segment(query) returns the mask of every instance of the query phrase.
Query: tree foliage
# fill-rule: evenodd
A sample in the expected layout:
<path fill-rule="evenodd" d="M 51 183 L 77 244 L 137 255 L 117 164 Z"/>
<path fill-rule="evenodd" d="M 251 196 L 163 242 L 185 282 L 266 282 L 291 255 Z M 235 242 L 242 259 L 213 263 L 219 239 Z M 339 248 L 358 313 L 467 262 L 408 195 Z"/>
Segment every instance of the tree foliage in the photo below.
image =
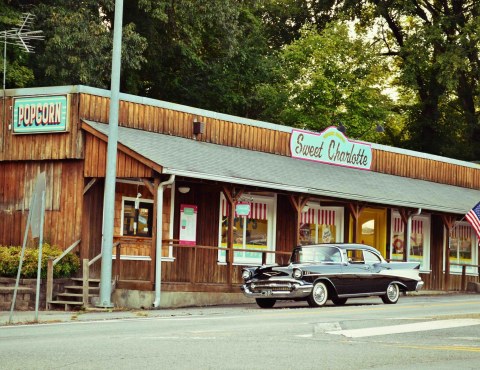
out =
<path fill-rule="evenodd" d="M 415 99 L 408 109 L 407 139 L 402 145 L 415 149 L 432 153 L 473 160 L 480 158 L 480 149 L 478 145 L 480 138 L 479 105 L 479 87 L 480 69 L 479 60 L 480 2 L 473 0 L 422 1 L 418 0 L 349 0 L 340 2 L 353 18 L 360 18 L 365 25 L 377 25 L 377 38 L 383 42 L 386 54 L 395 57 L 399 73 L 398 84 L 404 88 L 415 93 Z"/>
<path fill-rule="evenodd" d="M 479 85 L 480 71 L 479 59 L 480 2 L 475 0 L 171 0 L 124 0 L 121 91 L 237 115 L 318 130 L 341 122 L 348 127 L 348 135 L 432 153 L 470 160 L 480 159 Z M 28 11 L 36 15 L 35 28 L 44 30 L 45 40 L 36 44 L 36 54 L 27 54 L 14 47 L 7 47 L 7 87 L 84 84 L 109 89 L 115 0 L 47 0 L 43 1 L 7 0 L 0 3 L 0 27 L 6 30 L 16 26 L 22 12 Z M 386 124 L 384 136 L 369 135 L 376 123 Z M 348 19 L 355 24 L 356 36 L 340 25 Z"/>
<path fill-rule="evenodd" d="M 264 116 L 270 119 L 275 119 L 282 124 L 320 131 L 329 126 L 343 124 L 348 128 L 348 136 L 355 138 L 376 140 L 375 124 L 383 125 L 389 116 L 394 114 L 391 100 L 386 92 L 384 83 L 389 72 L 388 66 L 380 56 L 376 45 L 368 42 L 360 35 L 351 35 L 348 25 L 341 23 L 329 24 L 320 34 L 315 28 L 306 27 L 302 30 L 300 38 L 284 48 L 280 54 L 276 81 L 272 84 L 264 84 L 260 90 L 265 102 Z"/>

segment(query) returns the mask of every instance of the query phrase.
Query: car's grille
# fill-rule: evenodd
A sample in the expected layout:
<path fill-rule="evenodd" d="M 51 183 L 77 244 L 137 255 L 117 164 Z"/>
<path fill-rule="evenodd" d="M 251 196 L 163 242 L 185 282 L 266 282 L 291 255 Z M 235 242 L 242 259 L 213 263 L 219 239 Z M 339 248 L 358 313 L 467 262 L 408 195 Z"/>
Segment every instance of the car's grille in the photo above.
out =
<path fill-rule="evenodd" d="M 292 284 L 287 282 L 258 282 L 254 283 L 251 283 L 249 286 L 250 290 L 255 293 L 265 291 L 263 290 L 282 291 L 291 291 L 292 289 Z"/>

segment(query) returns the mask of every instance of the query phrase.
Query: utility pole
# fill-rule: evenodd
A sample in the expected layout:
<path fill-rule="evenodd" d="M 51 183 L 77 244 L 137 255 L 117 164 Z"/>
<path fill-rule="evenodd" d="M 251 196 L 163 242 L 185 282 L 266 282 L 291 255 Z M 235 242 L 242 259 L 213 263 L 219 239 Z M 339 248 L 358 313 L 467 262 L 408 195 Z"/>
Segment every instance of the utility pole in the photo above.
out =
<path fill-rule="evenodd" d="M 115 190 L 116 176 L 117 149 L 118 133 L 119 95 L 121 60 L 122 27 L 123 13 L 123 0 L 115 0 L 114 32 L 113 37 L 112 72 L 111 73 L 111 89 L 107 154 L 104 200 L 103 230 L 102 249 L 101 277 L 100 282 L 100 296 L 98 307 L 108 308 L 114 306 L 111 302 L 112 284 L 112 262 L 114 223 Z"/>

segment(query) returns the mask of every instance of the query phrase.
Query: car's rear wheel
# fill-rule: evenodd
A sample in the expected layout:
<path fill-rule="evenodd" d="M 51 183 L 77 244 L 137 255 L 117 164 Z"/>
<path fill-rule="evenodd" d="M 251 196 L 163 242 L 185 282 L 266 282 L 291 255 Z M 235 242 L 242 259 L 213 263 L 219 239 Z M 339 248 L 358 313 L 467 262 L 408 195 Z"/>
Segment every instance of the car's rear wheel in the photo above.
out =
<path fill-rule="evenodd" d="M 393 304 L 397 303 L 398 300 L 400 295 L 400 290 L 398 284 L 394 283 L 390 283 L 385 294 L 381 297 L 382 301 L 386 304 Z"/>
<path fill-rule="evenodd" d="M 256 298 L 256 302 L 259 307 L 262 308 L 272 308 L 275 304 L 276 303 L 276 299 L 268 298 Z"/>
<path fill-rule="evenodd" d="M 341 298 L 335 297 L 337 298 L 332 298 L 332 303 L 333 301 L 334 305 L 343 305 L 347 302 L 347 298 Z"/>
<path fill-rule="evenodd" d="M 307 299 L 308 304 L 312 307 L 319 307 L 324 306 L 328 298 L 328 290 L 326 285 L 322 282 L 317 282 L 314 286 L 310 295 Z"/>

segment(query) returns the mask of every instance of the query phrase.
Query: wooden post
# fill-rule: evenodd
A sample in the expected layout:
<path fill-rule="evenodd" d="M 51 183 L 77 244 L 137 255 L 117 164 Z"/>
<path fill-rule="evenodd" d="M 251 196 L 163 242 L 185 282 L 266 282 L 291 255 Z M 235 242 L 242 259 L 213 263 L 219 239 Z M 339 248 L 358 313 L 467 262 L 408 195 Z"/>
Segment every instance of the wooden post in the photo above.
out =
<path fill-rule="evenodd" d="M 465 291 L 466 289 L 466 265 L 463 265 L 462 268 L 461 286 L 461 291 Z"/>
<path fill-rule="evenodd" d="M 47 277 L 46 298 L 46 308 L 48 311 L 49 307 L 49 301 L 53 300 L 53 264 L 54 259 L 55 258 L 51 257 L 48 259 L 47 266 Z"/>
<path fill-rule="evenodd" d="M 401 208 L 399 209 L 398 210 L 402 221 L 404 226 L 403 237 L 403 261 L 407 263 L 408 257 L 407 253 L 410 251 L 407 251 L 408 237 L 409 239 L 408 230 L 408 219 L 410 214 L 406 208 Z"/>
<path fill-rule="evenodd" d="M 291 195 L 289 199 L 291 204 L 293 207 L 295 211 L 296 231 L 295 242 L 295 246 L 297 246 L 301 244 L 300 236 L 301 218 L 301 213 L 307 202 L 308 202 L 309 198 L 308 196 L 300 196 Z"/>
<path fill-rule="evenodd" d="M 226 198 L 228 205 L 228 221 L 227 244 L 226 258 L 227 266 L 227 283 L 232 286 L 233 282 L 233 272 L 234 252 L 233 248 L 234 240 L 234 229 L 233 231 L 234 224 L 235 208 L 234 208 L 236 201 L 240 198 L 244 191 L 245 190 L 241 189 L 235 194 L 235 188 L 233 187 L 229 189 L 225 185 L 223 188 L 223 192 Z"/>
<path fill-rule="evenodd" d="M 442 220 L 447 230 L 447 234 L 449 237 L 449 239 L 445 249 L 444 261 L 445 261 L 444 284 L 444 290 L 447 291 L 449 290 L 450 270 L 450 237 L 453 226 L 456 220 L 455 216 L 442 215 Z"/>
<path fill-rule="evenodd" d="M 357 243 L 358 220 L 362 210 L 363 210 L 364 206 L 362 206 L 357 203 L 349 203 L 349 208 L 354 220 L 352 230 L 352 241 L 353 243 Z"/>
<path fill-rule="evenodd" d="M 116 246 L 116 250 L 115 267 L 115 283 L 118 282 L 120 275 L 120 269 L 121 251 L 121 245 L 119 242 Z"/>
<path fill-rule="evenodd" d="M 89 307 L 89 259 L 83 259 L 83 270 L 82 275 L 83 273 L 82 286 L 82 295 L 83 305 L 85 308 Z"/>

